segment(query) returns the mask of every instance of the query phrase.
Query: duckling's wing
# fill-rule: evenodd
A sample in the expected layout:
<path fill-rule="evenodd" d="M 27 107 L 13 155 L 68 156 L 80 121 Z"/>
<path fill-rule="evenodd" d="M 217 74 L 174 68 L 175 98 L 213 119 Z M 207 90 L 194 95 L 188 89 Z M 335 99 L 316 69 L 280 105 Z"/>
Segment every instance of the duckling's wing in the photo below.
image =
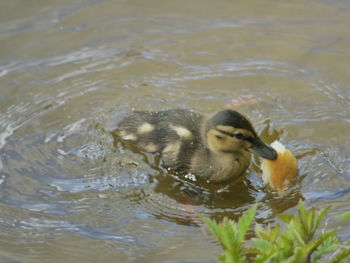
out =
<path fill-rule="evenodd" d="M 195 151 L 201 144 L 201 137 L 200 133 L 203 116 L 193 111 L 178 109 L 168 110 L 155 112 L 135 111 L 119 123 L 121 139 L 133 141 L 138 148 L 147 152 L 160 152 L 165 165 L 179 171 L 187 171 L 191 159 Z"/>
<path fill-rule="evenodd" d="M 119 126 L 123 133 L 122 139 L 126 139 L 137 140 L 137 138 L 146 136 L 147 135 L 157 135 L 159 139 L 166 137 L 172 137 L 172 135 L 178 135 L 174 137 L 190 137 L 191 135 L 198 136 L 200 135 L 200 129 L 203 116 L 200 114 L 189 110 L 177 109 L 167 110 L 154 112 L 140 111 L 135 111 L 120 122 Z"/>

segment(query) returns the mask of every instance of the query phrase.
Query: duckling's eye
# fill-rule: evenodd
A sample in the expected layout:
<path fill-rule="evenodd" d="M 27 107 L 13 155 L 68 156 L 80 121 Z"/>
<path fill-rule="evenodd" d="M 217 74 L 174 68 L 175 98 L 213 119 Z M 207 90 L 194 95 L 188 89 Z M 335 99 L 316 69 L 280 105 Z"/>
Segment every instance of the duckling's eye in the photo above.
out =
<path fill-rule="evenodd" d="M 217 139 L 223 139 L 223 137 L 219 135 L 215 135 Z"/>
<path fill-rule="evenodd" d="M 245 139 L 251 143 L 253 142 L 253 138 L 251 137 L 246 137 Z"/>
<path fill-rule="evenodd" d="M 243 134 L 239 133 L 235 133 L 234 135 L 236 138 L 241 140 L 245 138 L 245 136 Z"/>

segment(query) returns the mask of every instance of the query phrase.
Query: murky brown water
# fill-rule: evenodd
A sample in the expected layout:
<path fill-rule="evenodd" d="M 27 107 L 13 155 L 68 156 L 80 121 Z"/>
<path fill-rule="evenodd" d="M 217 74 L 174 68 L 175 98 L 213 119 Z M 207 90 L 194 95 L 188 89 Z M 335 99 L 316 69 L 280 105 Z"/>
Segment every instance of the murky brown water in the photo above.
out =
<path fill-rule="evenodd" d="M 210 236 L 204 236 L 194 214 L 198 213 L 219 219 L 224 216 L 237 217 L 253 203 L 261 201 L 258 217 L 259 222 L 275 221 L 276 214 L 285 211 L 294 212 L 299 198 L 304 197 L 309 205 L 320 207 L 332 205 L 331 216 L 350 208 L 350 30 L 350 3 L 346 1 L 202 1 L 161 1 L 63 0 L 39 1 L 5 0 L 0 2 L 0 153 L 0 262 L 211 262 L 221 250 Z M 124 148 L 110 133 L 119 119 L 132 108 L 153 110 L 178 107 L 191 108 L 204 113 L 215 113 L 231 101 L 241 97 L 252 98 L 260 103 L 239 107 L 240 111 L 248 115 L 266 141 L 278 138 L 298 156 L 300 182 L 285 196 L 279 197 L 263 186 L 256 159 L 245 180 L 234 185 L 204 188 L 165 174 L 155 163 L 154 157 L 138 154 Z M 350 225 L 343 222 L 342 239 L 350 238 Z M 340 225 L 337 221 L 330 219 L 328 226 Z"/>

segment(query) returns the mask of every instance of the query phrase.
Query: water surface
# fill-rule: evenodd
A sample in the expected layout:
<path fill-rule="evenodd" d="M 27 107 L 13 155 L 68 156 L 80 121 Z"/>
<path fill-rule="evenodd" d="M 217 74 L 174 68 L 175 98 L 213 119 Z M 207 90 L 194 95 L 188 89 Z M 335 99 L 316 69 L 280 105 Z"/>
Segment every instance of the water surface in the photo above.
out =
<path fill-rule="evenodd" d="M 346 1 L 183 1 L 130 0 L 126 1 L 99 0 L 41 1 L 5 0 L 0 3 L 0 153 L 0 262 L 214 262 L 214 258 L 221 250 L 210 235 L 204 235 L 195 214 L 202 214 L 219 220 L 224 216 L 236 218 L 255 202 L 260 202 L 257 219 L 259 223 L 277 222 L 276 215 L 285 211 L 295 213 L 295 206 L 301 197 L 309 204 L 321 208 L 331 205 L 330 215 L 338 214 L 350 208 L 350 162 L 349 119 L 350 99 L 350 4 Z M 202 187 L 168 173 L 158 164 L 156 157 L 133 152 L 113 137 L 111 132 L 122 117 L 132 109 L 155 110 L 178 107 L 192 109 L 207 114 L 213 113 L 232 104 L 251 119 L 262 138 L 268 142 L 278 138 L 298 157 L 299 183 L 282 197 L 262 185 L 259 159 L 254 159 L 245 179 L 233 185 Z M 330 218 L 327 227 L 342 226 L 340 238 L 350 239 L 350 225 Z M 243 104 L 248 100 L 256 102 Z"/>

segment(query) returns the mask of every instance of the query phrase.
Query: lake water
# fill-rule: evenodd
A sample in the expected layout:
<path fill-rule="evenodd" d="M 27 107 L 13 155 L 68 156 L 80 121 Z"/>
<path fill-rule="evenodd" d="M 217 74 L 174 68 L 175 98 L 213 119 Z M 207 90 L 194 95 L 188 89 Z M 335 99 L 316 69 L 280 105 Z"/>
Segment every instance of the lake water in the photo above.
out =
<path fill-rule="evenodd" d="M 224 216 L 236 218 L 255 202 L 260 202 L 256 221 L 262 224 L 277 222 L 276 215 L 283 212 L 295 213 L 298 200 L 303 197 L 308 205 L 323 208 L 331 205 L 327 227 L 341 226 L 340 238 L 350 239 L 350 224 L 331 217 L 350 208 L 350 1 L 290 1 L 254 0 L 250 1 L 208 0 L 179 1 L 157 0 L 56 0 L 46 1 L 2 0 L 0 7 L 0 262 L 214 262 L 221 249 L 211 235 L 205 234 L 198 224 L 198 213 L 219 220 Z M 188 108 L 210 115 L 228 105 L 234 106 L 249 117 L 264 140 L 268 142 L 278 138 L 298 157 L 299 182 L 281 197 L 263 185 L 258 157 L 254 159 L 245 179 L 233 185 L 221 185 L 204 188 L 167 173 L 152 155 L 139 154 L 125 148 L 111 134 L 117 123 L 130 109 L 157 110 L 167 108 Z"/>

